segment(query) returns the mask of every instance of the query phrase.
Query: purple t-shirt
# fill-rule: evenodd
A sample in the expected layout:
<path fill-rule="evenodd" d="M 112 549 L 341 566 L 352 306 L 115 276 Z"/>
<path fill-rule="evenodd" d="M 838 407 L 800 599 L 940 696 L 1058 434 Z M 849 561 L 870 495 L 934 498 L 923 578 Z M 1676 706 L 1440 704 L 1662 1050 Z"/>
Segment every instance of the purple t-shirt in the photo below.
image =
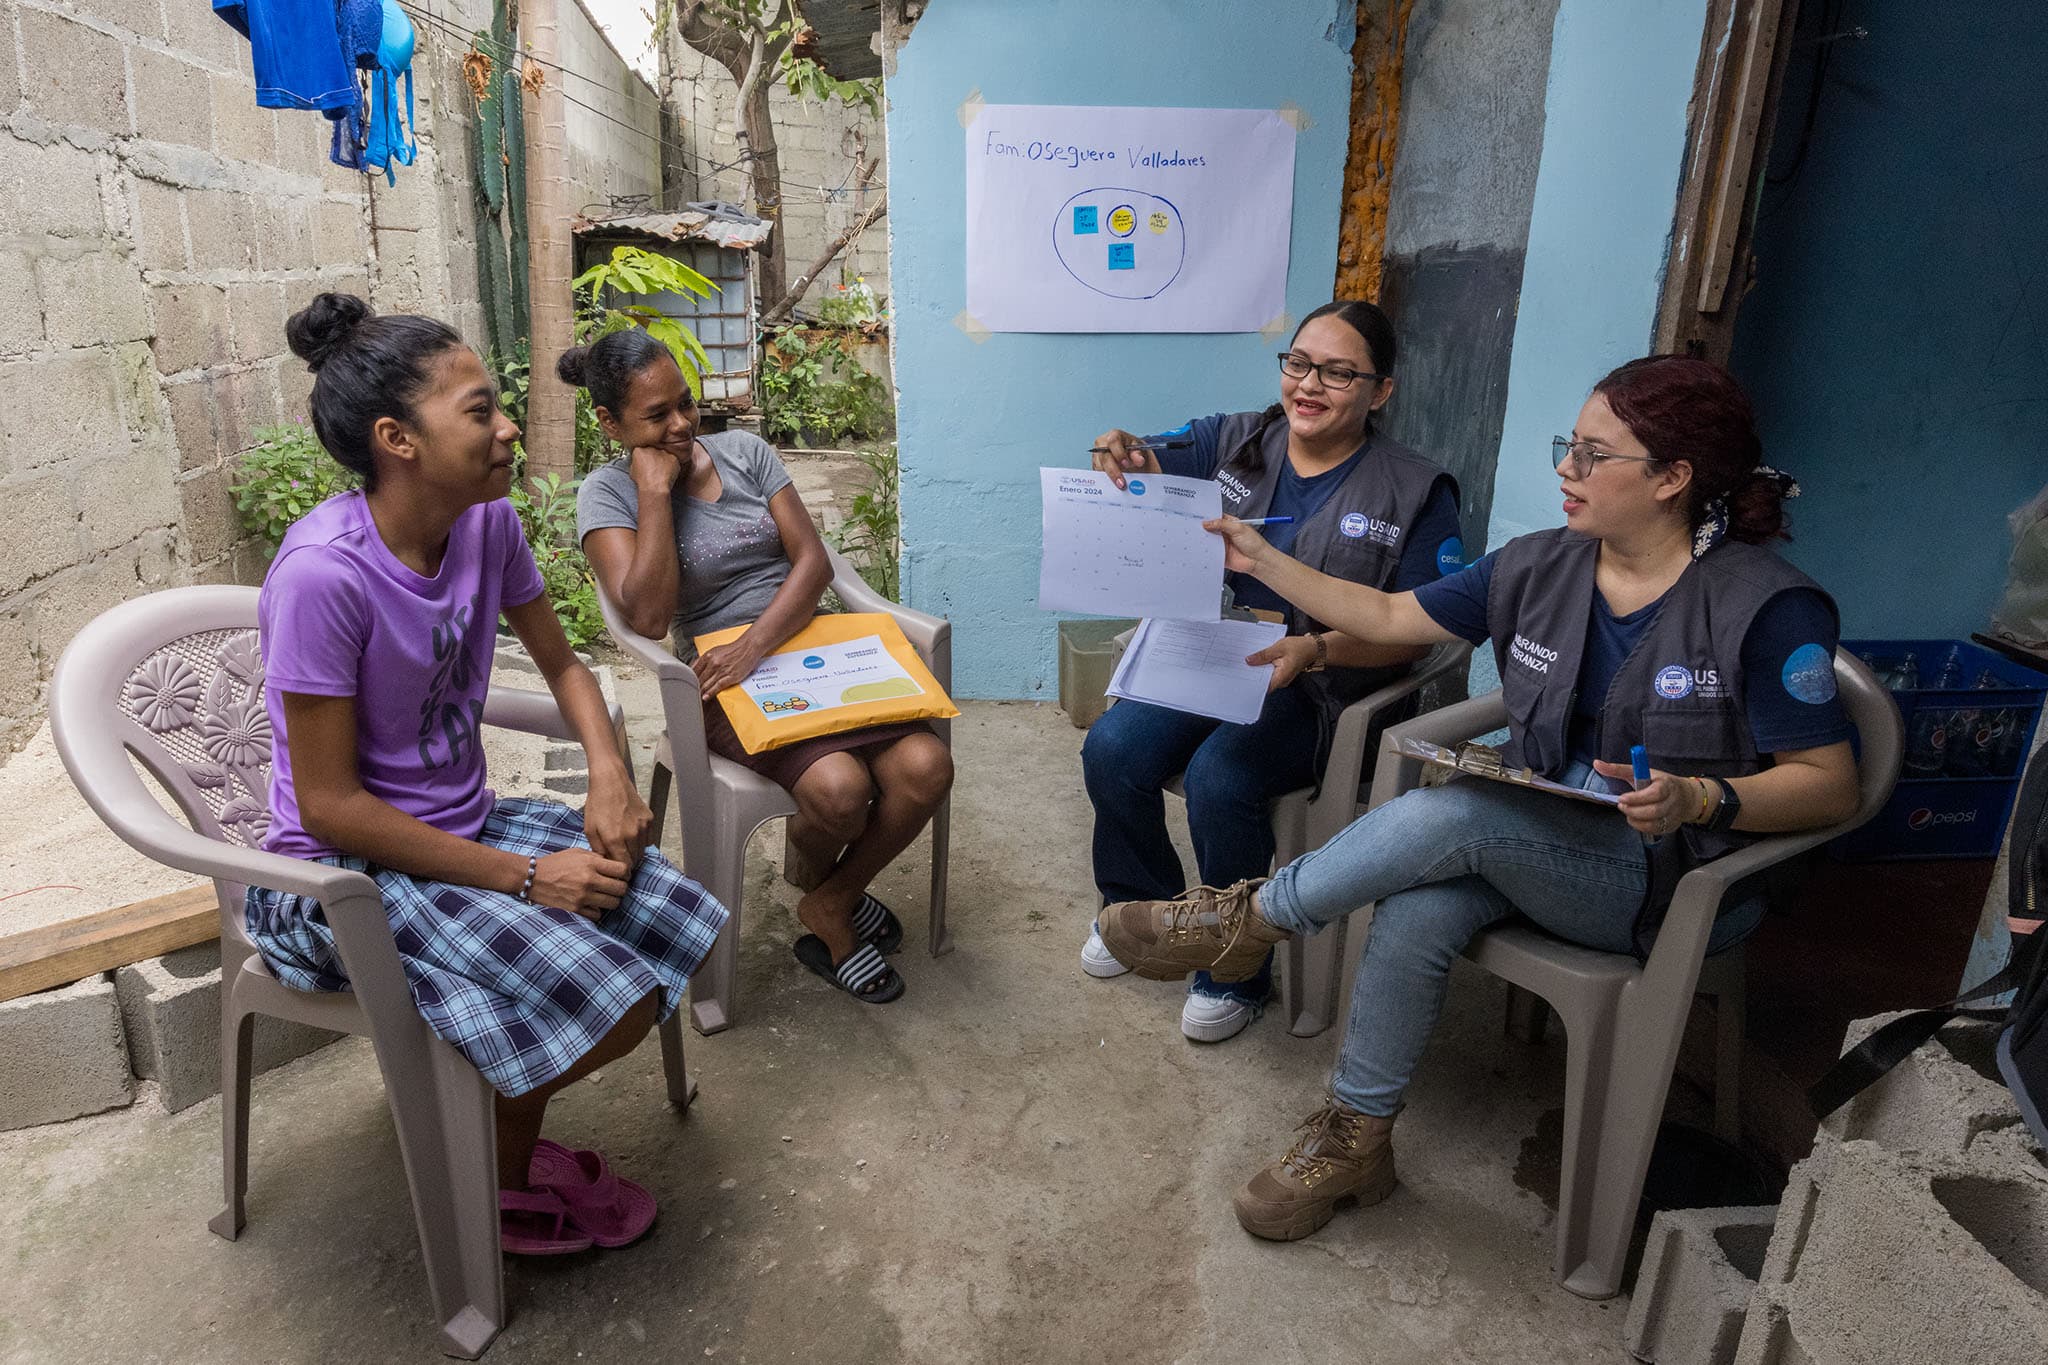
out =
<path fill-rule="evenodd" d="M 480 724 L 501 608 L 529 603 L 545 589 L 515 511 L 504 499 L 470 508 L 454 524 L 438 575 L 428 579 L 402 564 L 380 538 L 362 493 L 352 492 L 330 497 L 289 529 L 260 591 L 259 620 L 267 708 L 275 737 L 267 850 L 292 856 L 320 857 L 338 853 L 303 829 L 294 790 L 282 693 L 356 697 L 358 779 L 370 794 L 440 830 L 475 839 L 491 806 L 480 745 Z"/>

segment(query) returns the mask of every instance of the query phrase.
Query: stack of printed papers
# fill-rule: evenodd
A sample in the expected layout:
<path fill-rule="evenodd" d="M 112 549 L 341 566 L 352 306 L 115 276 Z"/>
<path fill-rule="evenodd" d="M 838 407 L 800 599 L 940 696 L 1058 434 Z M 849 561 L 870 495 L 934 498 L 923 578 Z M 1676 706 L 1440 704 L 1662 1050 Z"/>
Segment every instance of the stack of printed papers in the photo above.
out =
<path fill-rule="evenodd" d="M 1229 619 L 1213 621 L 1149 618 L 1143 621 L 1125 652 L 1107 690 L 1110 695 L 1245 725 L 1259 719 L 1274 670 L 1273 664 L 1248 665 L 1245 659 L 1285 636 L 1283 623 Z"/>

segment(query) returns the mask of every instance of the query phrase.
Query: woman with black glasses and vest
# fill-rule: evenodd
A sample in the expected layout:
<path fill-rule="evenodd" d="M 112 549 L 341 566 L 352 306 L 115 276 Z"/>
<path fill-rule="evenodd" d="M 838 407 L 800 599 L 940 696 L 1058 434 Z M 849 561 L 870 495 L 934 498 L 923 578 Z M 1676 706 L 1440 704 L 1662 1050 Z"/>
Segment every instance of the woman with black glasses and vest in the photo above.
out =
<path fill-rule="evenodd" d="M 1396 344 L 1391 322 L 1371 303 L 1339 301 L 1311 312 L 1279 359 L 1281 401 L 1265 410 L 1208 416 L 1146 439 L 1115 429 L 1097 438 L 1095 466 L 1122 486 L 1126 478 L 1149 472 L 1217 480 L 1228 514 L 1268 521 L 1250 534 L 1341 582 L 1392 591 L 1412 589 L 1462 565 L 1457 485 L 1445 471 L 1376 430 L 1375 415 L 1393 394 Z M 1260 720 L 1245 726 L 1128 700 L 1117 703 L 1090 730 L 1083 751 L 1086 786 L 1094 807 L 1093 868 L 1099 892 L 1107 902 L 1169 898 L 1189 886 L 1165 823 L 1163 787 L 1181 773 L 1201 882 L 1218 887 L 1267 873 L 1274 852 L 1269 803 L 1286 792 L 1317 785 L 1338 711 L 1407 669 L 1429 647 L 1365 642 L 1291 605 L 1252 575 L 1232 571 L 1226 581 L 1238 607 L 1269 610 L 1286 621 L 1287 636 L 1252 658 L 1275 668 Z M 1195 1041 L 1222 1041 L 1241 1031 L 1262 1009 L 1272 986 L 1270 952 L 1236 981 L 1220 981 L 1196 972 L 1182 1015 L 1183 1033 Z M 1082 951 L 1082 968 L 1094 977 L 1113 977 L 1125 971 L 1092 931 Z"/>
<path fill-rule="evenodd" d="M 1835 692 L 1836 610 L 1823 590 L 1764 546 L 1783 534 L 1782 502 L 1797 486 L 1764 464 L 1749 402 L 1730 375 L 1706 361 L 1664 355 L 1630 362 L 1604 378 L 1550 454 L 1560 478 L 1565 527 L 1519 537 L 1461 572 L 1412 591 L 1391 593 L 1335 579 L 1281 552 L 1232 516 L 1209 524 L 1228 539 L 1227 565 L 1358 640 L 1414 648 L 1454 638 L 1493 642 L 1511 724 L 1504 759 L 1564 783 L 1621 792 L 1618 810 L 1479 780 L 1413 791 L 1375 810 L 1265 882 L 1105 908 L 1098 932 L 1113 957 L 1146 975 L 1167 980 L 1202 966 L 1224 981 L 1252 973 L 1273 944 L 1376 902 L 1329 1098 L 1284 1157 L 1255 1175 L 1234 1201 L 1240 1224 L 1257 1236 L 1288 1241 L 1321 1228 L 1340 1199 L 1376 1202 L 1395 1184 L 1390 1128 L 1439 1011 L 1450 965 L 1477 931 L 1519 912 L 1552 933 L 1609 952 L 1635 951 L 1652 931 L 1678 873 L 1763 833 L 1823 827 L 1851 815 L 1859 798 L 1850 724 Z M 1709 951 L 1729 946 L 1754 928 L 1763 907 L 1754 898 L 1723 909 Z M 1645 745 L 1653 775 L 1631 791 L 1631 747 Z"/>

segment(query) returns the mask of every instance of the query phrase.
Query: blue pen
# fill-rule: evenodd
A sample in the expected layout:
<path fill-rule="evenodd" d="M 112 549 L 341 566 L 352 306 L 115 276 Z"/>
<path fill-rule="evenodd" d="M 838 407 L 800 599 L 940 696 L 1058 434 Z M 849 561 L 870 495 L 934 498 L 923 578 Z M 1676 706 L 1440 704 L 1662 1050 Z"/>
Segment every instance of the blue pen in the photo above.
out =
<path fill-rule="evenodd" d="M 1249 526 L 1281 525 L 1292 524 L 1296 519 L 1292 516 L 1271 517 L 1244 519 L 1242 524 Z"/>
<path fill-rule="evenodd" d="M 1652 775 L 1645 745 L 1637 744 L 1631 748 L 1630 756 L 1633 773 L 1633 785 L 1636 790 L 1641 790 L 1651 782 Z M 1645 846 L 1654 844 L 1658 840 L 1645 833 L 1642 837 Z"/>

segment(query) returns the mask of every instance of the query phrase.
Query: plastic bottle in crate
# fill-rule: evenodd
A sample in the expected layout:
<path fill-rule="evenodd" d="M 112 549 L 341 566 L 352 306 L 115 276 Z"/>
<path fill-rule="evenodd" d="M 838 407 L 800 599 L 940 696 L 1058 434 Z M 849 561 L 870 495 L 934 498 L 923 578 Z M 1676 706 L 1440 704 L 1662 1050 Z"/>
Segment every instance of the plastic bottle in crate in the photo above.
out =
<path fill-rule="evenodd" d="M 1956 645 L 1952 647 L 1940 671 L 1932 685 L 1935 689 L 1954 690 L 1962 688 L 1964 668 L 1960 646 Z"/>
<path fill-rule="evenodd" d="M 1917 691 L 1921 686 L 1915 653 L 1907 652 L 1887 686 L 1896 691 Z"/>
<path fill-rule="evenodd" d="M 1981 778 L 1991 775 L 1994 760 L 2002 734 L 2000 722 L 2003 713 L 1989 708 L 1979 709 L 1957 709 L 1949 725 L 1945 771 L 1950 777 Z"/>

